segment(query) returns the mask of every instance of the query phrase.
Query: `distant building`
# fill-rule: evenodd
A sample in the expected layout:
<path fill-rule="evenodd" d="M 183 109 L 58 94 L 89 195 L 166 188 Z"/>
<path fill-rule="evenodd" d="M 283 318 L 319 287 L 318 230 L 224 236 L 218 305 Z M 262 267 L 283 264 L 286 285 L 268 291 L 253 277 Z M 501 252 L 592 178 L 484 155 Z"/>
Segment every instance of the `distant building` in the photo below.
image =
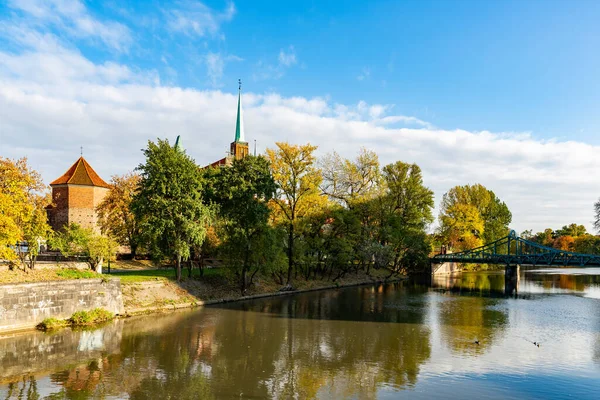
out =
<path fill-rule="evenodd" d="M 96 207 L 100 204 L 108 192 L 109 186 L 94 170 L 84 158 L 80 157 L 63 175 L 51 183 L 53 204 L 47 208 L 49 222 L 52 228 L 56 231 L 71 223 L 75 223 L 83 227 L 90 228 L 99 233 L 98 219 L 96 211 Z"/>
<path fill-rule="evenodd" d="M 236 125 L 235 140 L 230 145 L 230 150 L 227 156 L 207 166 L 208 167 L 218 167 L 231 165 L 234 159 L 240 159 L 246 157 L 249 153 L 249 148 L 248 144 L 245 140 L 244 124 L 243 119 L 243 113 L 241 93 L 241 83 L 240 81 L 238 96 L 238 101 Z"/>

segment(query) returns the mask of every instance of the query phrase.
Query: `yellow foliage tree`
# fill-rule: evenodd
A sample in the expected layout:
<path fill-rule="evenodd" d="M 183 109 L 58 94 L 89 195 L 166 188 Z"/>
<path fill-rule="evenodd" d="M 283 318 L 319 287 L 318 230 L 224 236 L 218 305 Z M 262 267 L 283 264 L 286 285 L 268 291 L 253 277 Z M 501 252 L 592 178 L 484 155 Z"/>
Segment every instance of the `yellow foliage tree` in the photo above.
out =
<path fill-rule="evenodd" d="M 133 197 L 138 188 L 141 179 L 139 175 L 134 173 L 128 173 L 123 176 L 112 176 L 109 192 L 101 203 L 97 208 L 99 220 L 99 224 L 103 233 L 108 234 L 117 240 L 118 244 L 129 246 L 132 256 L 135 257 L 140 239 L 140 231 L 138 221 L 136 220 L 130 207 Z"/>
<path fill-rule="evenodd" d="M 446 241 L 452 248 L 456 248 L 460 250 L 466 250 L 483 245 L 481 234 L 484 229 L 484 222 L 478 210 L 474 205 L 462 203 L 455 203 L 446 209 L 444 213 L 440 215 L 441 232 Z"/>
<path fill-rule="evenodd" d="M 298 232 L 299 220 L 312 214 L 321 209 L 326 202 L 326 198 L 320 195 L 319 187 L 322 180 L 321 170 L 315 164 L 314 152 L 318 147 L 309 144 L 301 145 L 294 145 L 284 142 L 276 142 L 277 149 L 267 149 L 267 157 L 270 162 L 271 173 L 278 187 L 275 198 L 270 203 L 272 211 L 272 219 L 275 224 L 281 226 L 285 229 L 288 240 L 287 246 L 288 264 L 287 285 L 291 283 L 294 260 L 294 241 Z"/>
<path fill-rule="evenodd" d="M 40 174 L 28 166 L 26 157 L 16 160 L 0 157 L 0 259 L 14 260 L 20 258 L 24 268 L 28 263 L 30 268 L 33 268 L 38 252 L 39 240 L 46 238 L 50 231 L 44 206 L 49 203 L 47 189 L 43 182 Z M 26 242 L 26 246 L 15 246 L 19 242 Z"/>

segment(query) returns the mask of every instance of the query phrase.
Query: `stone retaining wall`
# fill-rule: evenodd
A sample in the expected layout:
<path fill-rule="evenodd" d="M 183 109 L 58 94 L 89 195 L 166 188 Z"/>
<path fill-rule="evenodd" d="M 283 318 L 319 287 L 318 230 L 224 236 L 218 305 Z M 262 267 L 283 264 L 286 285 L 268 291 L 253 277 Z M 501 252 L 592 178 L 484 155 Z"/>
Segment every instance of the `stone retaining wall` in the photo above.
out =
<path fill-rule="evenodd" d="M 123 314 L 123 304 L 120 279 L 80 279 L 78 280 L 69 280 L 19 284 L 0 285 L 0 332 L 4 331 L 29 328 L 33 327 L 48 317 L 63 319 L 69 318 L 74 312 L 82 310 L 90 310 L 96 308 L 103 308 L 117 314 Z"/>

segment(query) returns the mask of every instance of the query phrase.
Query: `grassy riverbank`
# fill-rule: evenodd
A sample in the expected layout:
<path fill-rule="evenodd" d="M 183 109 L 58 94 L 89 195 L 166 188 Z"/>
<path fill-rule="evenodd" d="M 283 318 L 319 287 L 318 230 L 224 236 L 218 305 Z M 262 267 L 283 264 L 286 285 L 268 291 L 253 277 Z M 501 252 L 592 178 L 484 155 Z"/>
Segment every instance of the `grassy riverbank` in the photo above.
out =
<path fill-rule="evenodd" d="M 120 278 L 125 313 L 130 315 L 152 311 L 189 307 L 218 302 L 239 300 L 255 296 L 278 295 L 282 286 L 269 277 L 256 276 L 243 295 L 237 283 L 229 277 L 227 269 L 223 268 L 205 269 L 202 275 L 198 269 L 193 269 L 191 278 L 187 269 L 182 270 L 182 280 L 177 283 L 174 268 L 148 268 L 146 264 L 135 262 L 113 264 L 111 273 L 98 274 L 92 271 L 72 268 L 41 268 L 29 271 L 17 270 L 0 272 L 0 284 L 9 284 L 93 278 Z M 371 270 L 369 276 L 363 271 L 349 273 L 335 281 L 328 279 L 313 279 L 307 280 L 299 277 L 292 282 L 295 291 L 315 290 L 381 282 L 389 276 L 389 270 Z M 53 324 L 60 326 L 69 325 L 68 321 L 47 321 L 49 327 Z"/>
<path fill-rule="evenodd" d="M 241 300 L 249 297 L 267 295 L 278 295 L 282 285 L 275 283 L 272 279 L 262 278 L 255 278 L 255 283 L 242 295 L 238 286 L 227 279 L 222 270 L 207 270 L 202 278 L 195 276 L 189 278 L 185 277 L 181 282 L 177 282 L 173 279 L 157 276 L 145 271 L 141 274 L 135 272 L 127 273 L 120 273 L 121 277 L 124 306 L 127 314 L 134 314 L 165 309 L 181 308 L 218 302 Z M 334 282 L 328 279 L 307 280 L 300 278 L 296 279 L 293 283 L 295 291 L 302 291 L 323 289 L 381 282 L 390 275 L 387 270 L 372 270 L 369 276 L 362 271 L 347 274 Z M 395 277 L 396 280 L 403 277 Z"/>

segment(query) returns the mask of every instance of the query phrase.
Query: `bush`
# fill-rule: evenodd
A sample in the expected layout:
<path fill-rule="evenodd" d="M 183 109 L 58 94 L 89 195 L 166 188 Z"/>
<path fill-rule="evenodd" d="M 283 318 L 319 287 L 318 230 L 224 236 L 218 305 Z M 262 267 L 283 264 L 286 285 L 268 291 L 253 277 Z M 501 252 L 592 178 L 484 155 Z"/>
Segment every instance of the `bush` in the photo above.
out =
<path fill-rule="evenodd" d="M 104 309 L 100 308 L 97 308 L 90 311 L 78 311 L 73 314 L 69 320 L 69 321 L 72 326 L 85 326 L 97 324 L 109 321 L 114 318 L 114 314 Z"/>
<path fill-rule="evenodd" d="M 46 331 L 58 329 L 64 327 L 68 325 L 68 321 L 64 320 L 60 320 L 55 318 L 45 318 L 41 323 L 37 325 L 37 328 L 41 330 Z"/>

